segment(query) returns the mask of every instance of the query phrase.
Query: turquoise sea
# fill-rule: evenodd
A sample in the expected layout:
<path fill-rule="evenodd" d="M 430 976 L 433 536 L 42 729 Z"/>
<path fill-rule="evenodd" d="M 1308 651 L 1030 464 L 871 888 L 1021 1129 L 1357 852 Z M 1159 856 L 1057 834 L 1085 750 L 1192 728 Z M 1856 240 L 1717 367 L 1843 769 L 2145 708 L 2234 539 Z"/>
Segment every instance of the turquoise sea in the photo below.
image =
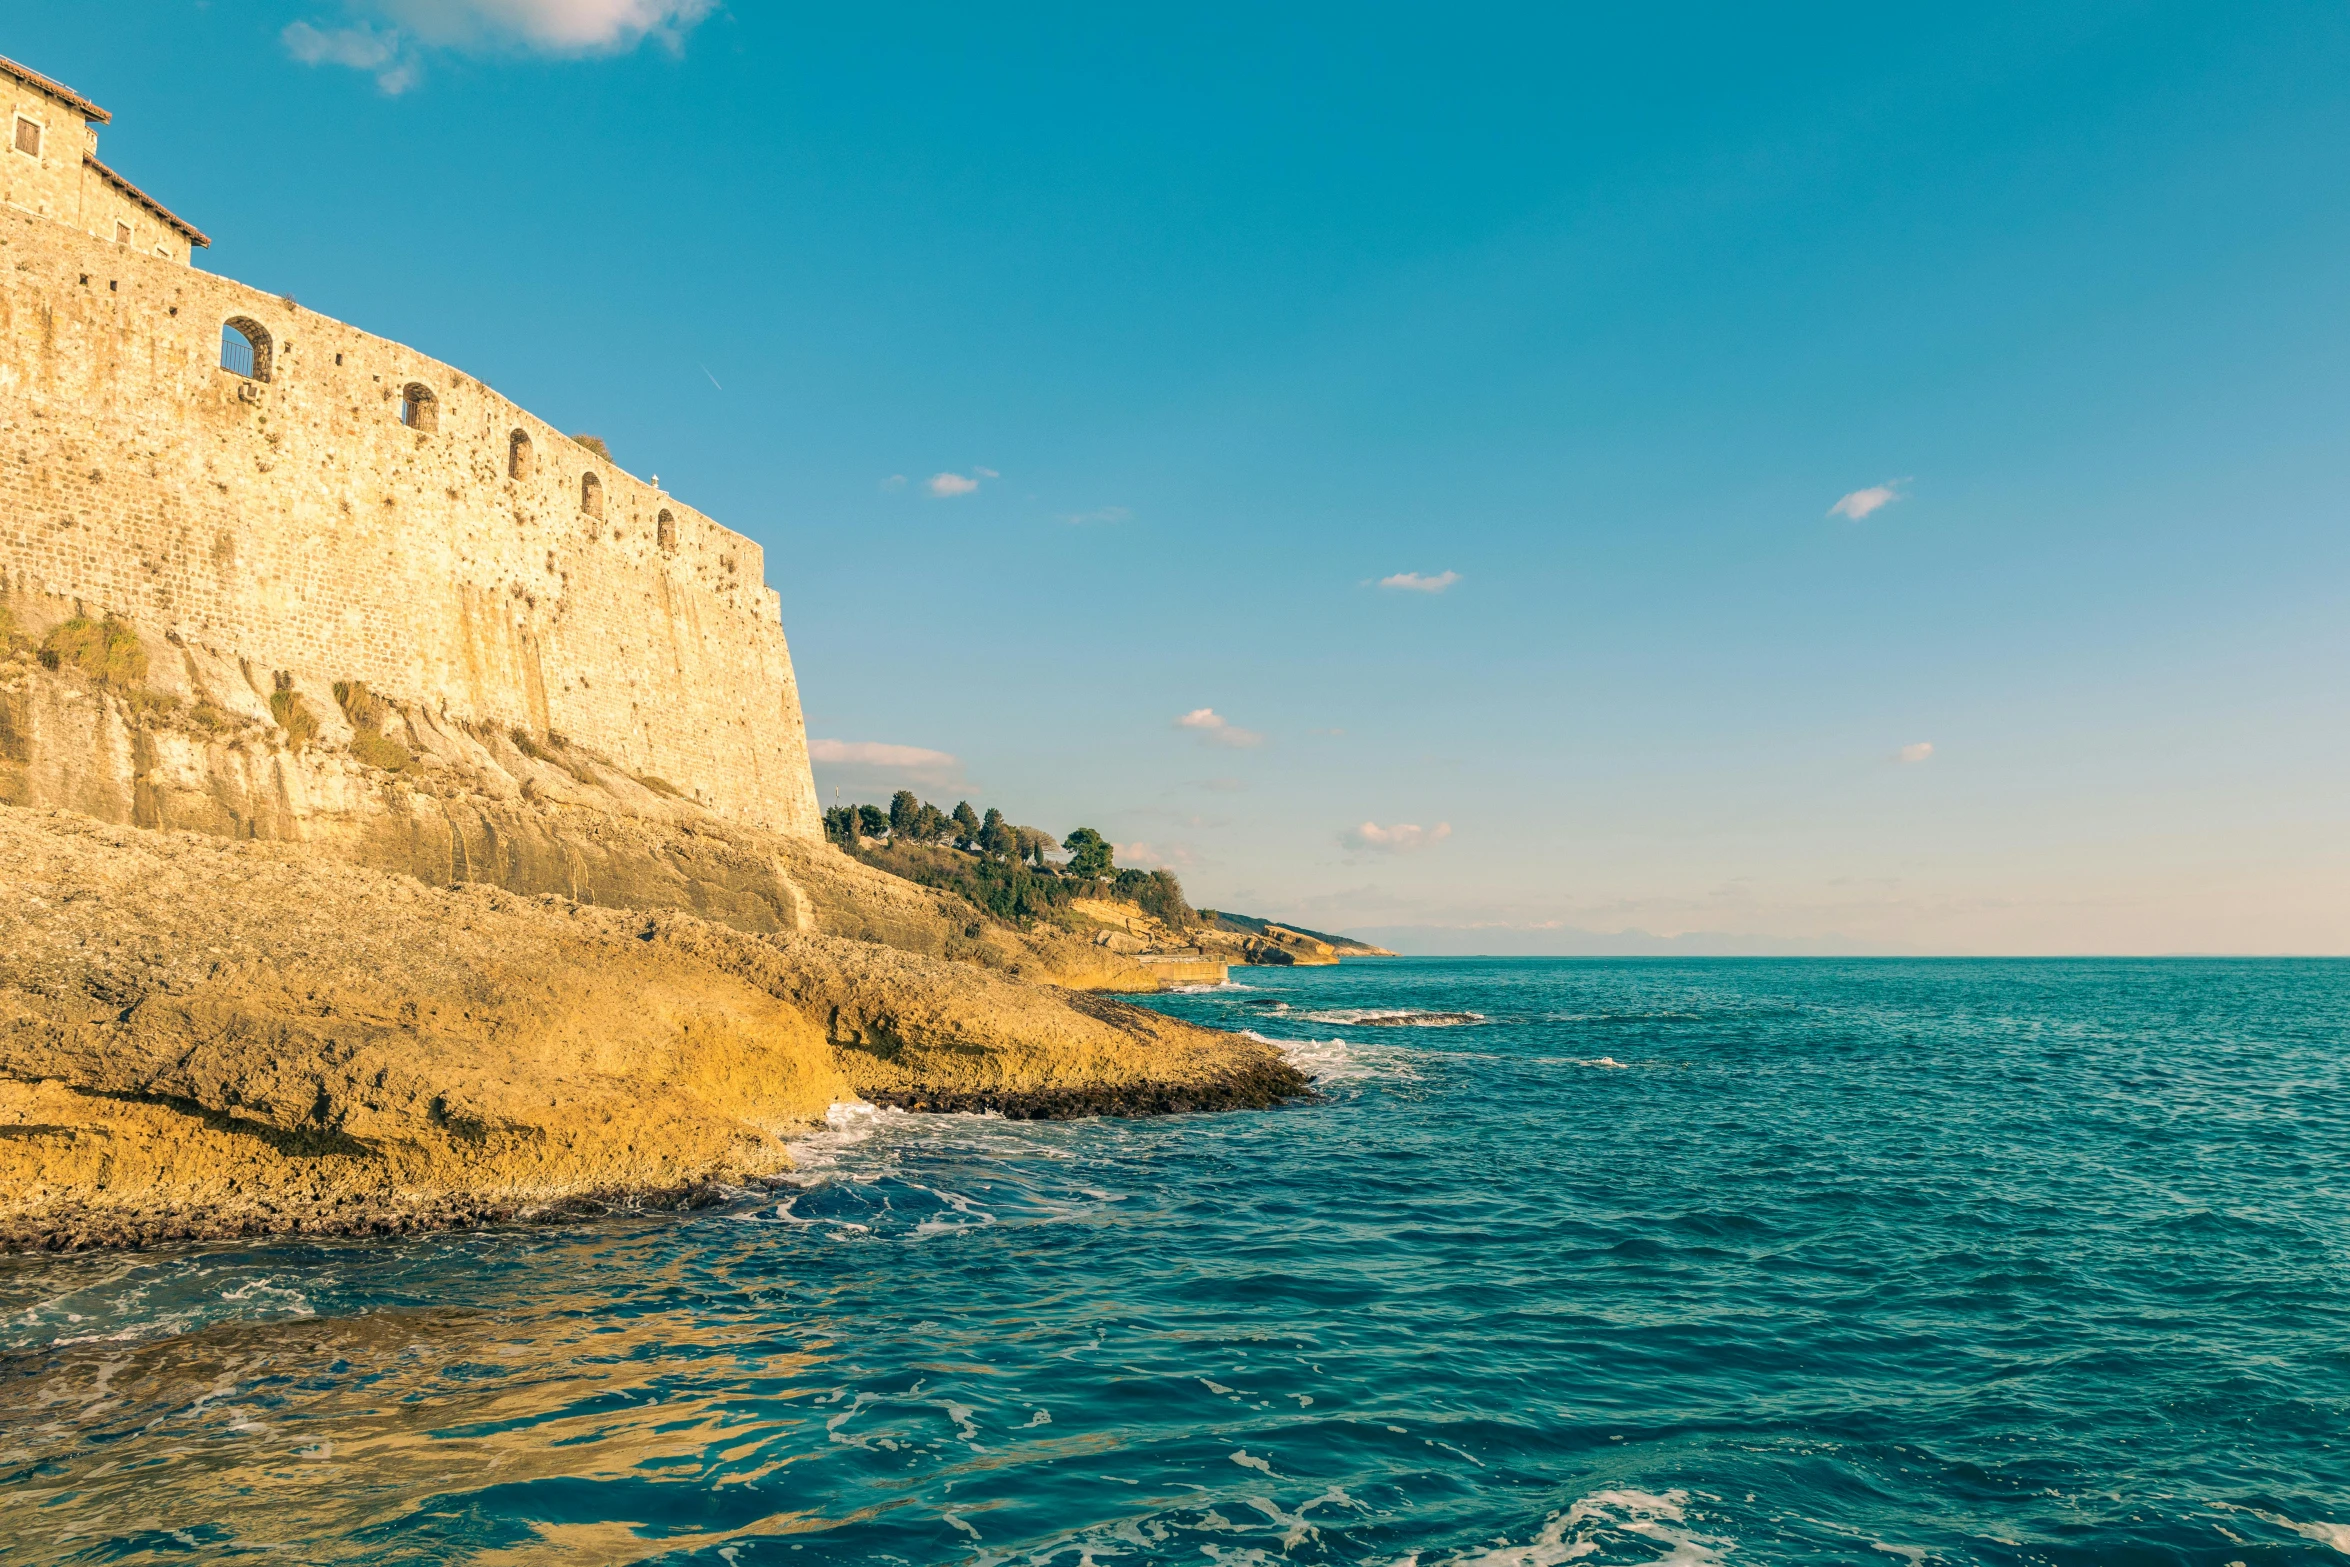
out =
<path fill-rule="evenodd" d="M 2350 963 L 1395 960 L 1316 970 L 1243 970 L 1244 985 L 1157 1000 L 1166 1010 L 1291 1043 L 1320 1097 L 1276 1112 L 1050 1124 L 851 1113 L 810 1141 L 795 1183 L 704 1211 L 401 1241 L 214 1246 L 132 1256 L 0 1260 L 0 1551 L 6 1562 L 727 1563 L 1342 1563 L 1538 1567 L 1561 1563 L 2321 1563 L 2350 1550 Z"/>

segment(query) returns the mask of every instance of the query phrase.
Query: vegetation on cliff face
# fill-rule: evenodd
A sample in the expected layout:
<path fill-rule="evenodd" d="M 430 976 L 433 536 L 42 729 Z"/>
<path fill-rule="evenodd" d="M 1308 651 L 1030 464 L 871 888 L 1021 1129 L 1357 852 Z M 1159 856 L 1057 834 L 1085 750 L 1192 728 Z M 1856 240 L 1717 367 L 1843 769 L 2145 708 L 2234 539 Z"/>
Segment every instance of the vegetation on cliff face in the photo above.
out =
<path fill-rule="evenodd" d="M 826 836 L 864 862 L 920 884 L 956 893 L 977 908 L 1022 925 L 1042 920 L 1071 924 L 1070 907 L 1080 898 L 1106 898 L 1135 904 L 1172 931 L 1181 931 L 1196 922 L 1177 878 L 1167 870 L 1117 869 L 1112 845 L 1094 828 L 1079 827 L 1058 843 L 1044 829 L 1014 825 L 993 806 L 982 816 L 965 800 L 948 813 L 901 789 L 886 809 L 873 805 L 839 806 L 825 812 Z M 1069 854 L 1066 863 L 1051 858 L 1057 849 Z"/>
<path fill-rule="evenodd" d="M 413 762 L 412 752 L 384 733 L 386 723 L 396 716 L 391 706 L 373 693 L 365 682 L 339 681 L 332 686 L 333 695 L 353 728 L 352 753 L 363 762 L 390 772 L 401 772 Z"/>
<path fill-rule="evenodd" d="M 295 689 L 291 675 L 281 672 L 275 677 L 274 688 L 269 699 L 269 708 L 274 720 L 286 734 L 290 743 L 297 748 L 310 744 L 318 738 L 321 728 L 317 715 L 311 711 L 300 692 Z"/>
<path fill-rule="evenodd" d="M 41 663 L 53 670 L 70 666 L 98 684 L 123 693 L 143 688 L 150 670 L 147 655 L 129 624 L 109 614 L 96 621 L 79 615 L 55 627 L 41 645 Z"/>

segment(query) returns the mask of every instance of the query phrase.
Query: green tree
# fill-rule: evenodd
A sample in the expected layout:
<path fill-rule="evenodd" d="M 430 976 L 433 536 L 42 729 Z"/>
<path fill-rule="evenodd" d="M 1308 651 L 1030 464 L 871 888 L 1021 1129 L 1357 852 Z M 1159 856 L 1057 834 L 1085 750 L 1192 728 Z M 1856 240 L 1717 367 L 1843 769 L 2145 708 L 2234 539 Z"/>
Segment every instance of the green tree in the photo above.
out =
<path fill-rule="evenodd" d="M 926 801 L 917 813 L 911 832 L 916 841 L 927 843 L 937 843 L 945 838 L 951 826 L 951 819 Z"/>
<path fill-rule="evenodd" d="M 1000 810 L 991 807 L 987 811 L 980 827 L 977 840 L 982 851 L 990 856 L 1007 860 L 1013 857 L 1018 847 L 1017 837 Z"/>
<path fill-rule="evenodd" d="M 1095 830 L 1089 827 L 1079 827 L 1064 840 L 1063 848 L 1071 854 L 1069 872 L 1072 876 L 1086 880 L 1100 879 L 1112 874 L 1114 867 L 1113 847 Z"/>
<path fill-rule="evenodd" d="M 980 819 L 967 800 L 959 803 L 951 814 L 951 820 L 954 825 L 956 847 L 970 849 L 976 846 L 981 827 Z"/>
<path fill-rule="evenodd" d="M 913 791 L 901 789 L 893 795 L 888 812 L 888 822 L 892 836 L 902 840 L 911 839 L 920 811 L 920 803 Z"/>
<path fill-rule="evenodd" d="M 1040 870 L 1046 869 L 1046 855 L 1058 845 L 1052 834 L 1041 829 L 1027 826 L 1013 827 L 1017 856 Z"/>
<path fill-rule="evenodd" d="M 869 805 L 856 806 L 859 829 L 865 837 L 879 838 L 887 832 L 890 824 L 888 815 L 877 806 Z"/>
<path fill-rule="evenodd" d="M 842 806 L 825 810 L 824 823 L 825 836 L 831 841 L 844 845 L 852 845 L 856 832 L 856 811 L 854 807 Z"/>
<path fill-rule="evenodd" d="M 1194 923 L 1196 916 L 1185 899 L 1178 879 L 1169 871 L 1162 869 L 1145 872 L 1133 868 L 1117 872 L 1114 885 L 1119 896 L 1137 904 L 1146 912 L 1173 929 L 1182 930 Z"/>

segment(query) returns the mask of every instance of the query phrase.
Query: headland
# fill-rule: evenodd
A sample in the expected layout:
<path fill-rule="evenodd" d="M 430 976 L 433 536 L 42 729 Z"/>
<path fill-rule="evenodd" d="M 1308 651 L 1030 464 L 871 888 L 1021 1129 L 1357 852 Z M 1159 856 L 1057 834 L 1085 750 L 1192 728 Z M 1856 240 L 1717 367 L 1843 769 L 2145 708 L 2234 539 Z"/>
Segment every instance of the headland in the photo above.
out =
<path fill-rule="evenodd" d="M 0 60 L 17 136 L 0 185 L 0 985 L 0 1247 L 64 1247 L 219 1234 L 365 1232 L 682 1197 L 785 1168 L 785 1138 L 844 1100 L 1022 1115 L 1139 1113 L 1273 1104 L 1306 1086 L 1274 1050 L 1085 993 L 1152 989 L 1202 973 L 1056 925 L 1023 924 L 862 862 L 824 839 L 792 664 L 762 549 L 453 366 L 191 265 L 203 234 L 95 159 L 102 109 L 33 70 Z"/>

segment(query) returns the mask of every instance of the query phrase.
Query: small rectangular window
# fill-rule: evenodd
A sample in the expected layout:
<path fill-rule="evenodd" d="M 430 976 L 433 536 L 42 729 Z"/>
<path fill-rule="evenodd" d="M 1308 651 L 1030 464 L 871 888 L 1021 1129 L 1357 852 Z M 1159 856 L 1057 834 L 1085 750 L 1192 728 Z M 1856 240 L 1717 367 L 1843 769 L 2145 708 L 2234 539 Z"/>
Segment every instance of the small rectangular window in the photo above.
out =
<path fill-rule="evenodd" d="M 19 116 L 15 122 L 15 149 L 38 158 L 41 148 L 41 128 L 36 122 Z"/>
<path fill-rule="evenodd" d="M 126 246 L 130 244 L 132 239 L 132 230 L 129 224 L 118 221 L 116 227 L 116 243 Z"/>

